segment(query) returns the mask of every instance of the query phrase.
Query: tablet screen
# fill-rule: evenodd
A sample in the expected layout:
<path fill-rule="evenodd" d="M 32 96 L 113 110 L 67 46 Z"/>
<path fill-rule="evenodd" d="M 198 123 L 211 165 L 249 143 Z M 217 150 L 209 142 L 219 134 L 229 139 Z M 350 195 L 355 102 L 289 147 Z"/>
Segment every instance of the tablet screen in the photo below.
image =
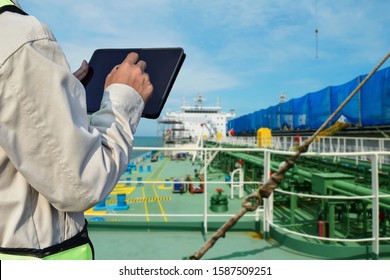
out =
<path fill-rule="evenodd" d="M 114 67 L 122 62 L 130 52 L 137 52 L 140 60 L 144 60 L 147 65 L 146 71 L 148 74 L 154 89 L 152 95 L 145 106 L 142 117 L 153 119 L 158 118 L 162 110 L 185 58 L 184 50 L 181 48 L 170 48 L 144 49 L 141 48 L 137 49 L 99 49 L 94 52 L 89 63 L 90 68 L 87 77 L 82 81 L 86 89 L 87 109 L 88 113 L 92 113 L 99 110 L 104 89 L 105 79 Z"/>

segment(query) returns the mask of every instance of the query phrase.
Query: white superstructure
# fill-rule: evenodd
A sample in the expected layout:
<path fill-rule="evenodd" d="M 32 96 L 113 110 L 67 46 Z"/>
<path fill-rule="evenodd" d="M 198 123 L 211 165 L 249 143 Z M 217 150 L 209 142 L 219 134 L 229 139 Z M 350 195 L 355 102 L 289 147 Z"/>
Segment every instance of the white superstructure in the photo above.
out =
<path fill-rule="evenodd" d="M 226 137 L 227 133 L 226 125 L 228 120 L 235 117 L 234 110 L 227 113 L 221 111 L 221 107 L 218 101 L 216 106 L 204 106 L 205 99 L 199 95 L 195 98 L 195 106 L 188 106 L 184 104 L 181 106 L 181 110 L 177 112 L 167 112 L 163 118 L 159 120 L 159 124 L 163 126 L 164 141 L 166 145 L 180 145 L 194 143 L 198 143 L 200 139 L 222 139 Z"/>

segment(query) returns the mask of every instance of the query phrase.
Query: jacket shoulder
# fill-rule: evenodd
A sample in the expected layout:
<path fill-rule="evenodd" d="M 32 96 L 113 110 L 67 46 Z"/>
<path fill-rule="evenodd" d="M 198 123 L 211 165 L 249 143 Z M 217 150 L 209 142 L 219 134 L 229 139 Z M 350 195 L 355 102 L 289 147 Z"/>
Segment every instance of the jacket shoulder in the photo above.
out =
<path fill-rule="evenodd" d="M 15 13 L 10 12 L 6 12 L 0 15 L 0 41 L 2 42 L 0 45 L 0 68 L 6 60 L 14 53 L 25 44 L 31 42 L 38 40 L 51 40 L 55 41 L 55 37 L 47 26 L 38 21 L 35 17 L 22 15 Z"/>

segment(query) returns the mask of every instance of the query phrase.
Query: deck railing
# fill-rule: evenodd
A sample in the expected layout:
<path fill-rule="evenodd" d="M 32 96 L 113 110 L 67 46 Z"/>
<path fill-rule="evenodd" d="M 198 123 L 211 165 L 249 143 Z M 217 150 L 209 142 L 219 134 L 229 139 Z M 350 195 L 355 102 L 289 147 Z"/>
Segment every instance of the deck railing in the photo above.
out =
<path fill-rule="evenodd" d="M 344 153 L 309 153 L 304 154 L 304 156 L 342 157 L 369 157 L 371 162 L 371 187 L 372 193 L 369 195 L 360 196 L 358 195 L 354 196 L 336 195 L 316 195 L 292 192 L 288 192 L 277 188 L 275 191 L 286 195 L 310 198 L 341 200 L 364 200 L 368 199 L 371 200 L 372 206 L 372 229 L 371 227 L 372 235 L 370 238 L 355 238 L 351 239 L 345 238 L 333 238 L 304 234 L 284 228 L 275 224 L 273 221 L 273 194 L 268 200 L 264 209 L 264 231 L 269 233 L 270 225 L 274 227 L 289 233 L 299 236 L 320 240 L 340 242 L 372 242 L 372 252 L 374 258 L 378 258 L 380 249 L 379 244 L 380 241 L 390 241 L 390 236 L 380 237 L 379 224 L 379 200 L 382 198 L 390 198 L 390 194 L 379 194 L 379 175 L 380 157 L 390 157 L 390 152 L 366 152 Z M 268 158 L 271 153 L 286 154 L 285 152 L 270 150 L 265 150 L 264 158 Z M 269 169 L 265 170 L 265 174 L 269 174 Z M 269 178 L 265 178 L 266 181 Z"/>

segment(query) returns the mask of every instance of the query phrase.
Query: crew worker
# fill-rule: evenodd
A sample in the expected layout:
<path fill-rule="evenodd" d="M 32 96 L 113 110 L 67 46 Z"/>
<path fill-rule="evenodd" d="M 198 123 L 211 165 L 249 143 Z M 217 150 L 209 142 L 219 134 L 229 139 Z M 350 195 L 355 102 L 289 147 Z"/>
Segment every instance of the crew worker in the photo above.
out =
<path fill-rule="evenodd" d="M 107 76 L 100 110 L 87 118 L 85 90 L 80 81 L 88 73 L 88 64 L 84 61 L 80 69 L 73 75 L 63 52 L 49 28 L 34 17 L 23 12 L 17 1 L 0 0 L 0 105 L 0 259 L 93 259 L 93 247 L 88 237 L 84 211 L 92 207 L 104 199 L 112 190 L 128 165 L 133 144 L 134 135 L 145 104 L 152 93 L 153 87 L 145 71 L 146 62 L 138 60 L 137 53 L 132 53 Z"/>

